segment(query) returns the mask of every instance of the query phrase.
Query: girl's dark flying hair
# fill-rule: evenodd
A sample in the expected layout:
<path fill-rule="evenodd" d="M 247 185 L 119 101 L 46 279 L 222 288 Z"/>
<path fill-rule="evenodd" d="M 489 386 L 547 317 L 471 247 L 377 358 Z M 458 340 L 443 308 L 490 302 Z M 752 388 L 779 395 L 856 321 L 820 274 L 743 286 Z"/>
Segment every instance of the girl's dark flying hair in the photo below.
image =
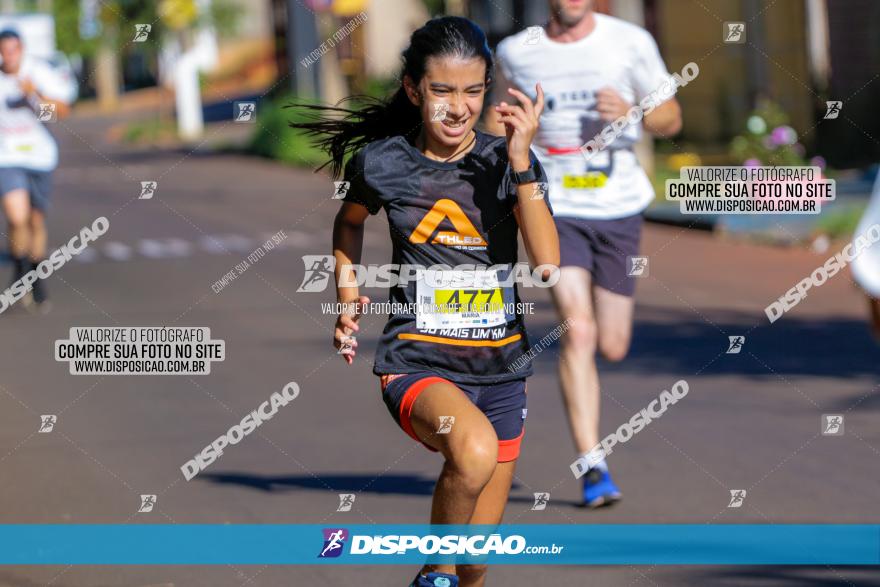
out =
<path fill-rule="evenodd" d="M 302 130 L 315 139 L 314 144 L 326 152 L 331 158 L 318 169 L 331 165 L 332 176 L 340 177 L 345 156 L 358 150 L 373 141 L 399 135 L 410 137 L 416 135 L 422 122 L 419 108 L 411 103 L 402 85 L 403 76 L 409 76 L 417 85 L 425 74 L 427 61 L 431 57 L 451 56 L 464 59 L 481 58 L 486 64 L 486 83 L 490 82 L 493 65 L 493 59 L 484 33 L 474 22 L 462 17 L 446 16 L 431 20 L 411 34 L 410 45 L 402 53 L 403 66 L 400 86 L 391 98 L 385 101 L 363 96 L 350 97 L 340 103 L 356 100 L 366 105 L 358 110 L 338 106 L 292 104 L 288 107 L 302 108 L 313 116 L 310 122 L 290 123 L 291 127 Z"/>

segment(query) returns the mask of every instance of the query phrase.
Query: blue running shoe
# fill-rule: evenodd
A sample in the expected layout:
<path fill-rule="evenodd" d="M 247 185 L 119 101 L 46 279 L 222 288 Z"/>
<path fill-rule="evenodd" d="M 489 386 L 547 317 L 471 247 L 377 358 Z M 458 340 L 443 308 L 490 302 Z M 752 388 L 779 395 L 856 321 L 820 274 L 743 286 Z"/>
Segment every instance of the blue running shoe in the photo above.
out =
<path fill-rule="evenodd" d="M 612 480 L 608 471 L 596 468 L 592 468 L 585 474 L 583 483 L 584 505 L 592 509 L 614 504 L 622 498 L 622 494 Z"/>
<path fill-rule="evenodd" d="M 427 576 L 423 576 L 419 573 L 409 587 L 457 587 L 459 583 L 457 575 L 435 572 L 431 572 Z"/>

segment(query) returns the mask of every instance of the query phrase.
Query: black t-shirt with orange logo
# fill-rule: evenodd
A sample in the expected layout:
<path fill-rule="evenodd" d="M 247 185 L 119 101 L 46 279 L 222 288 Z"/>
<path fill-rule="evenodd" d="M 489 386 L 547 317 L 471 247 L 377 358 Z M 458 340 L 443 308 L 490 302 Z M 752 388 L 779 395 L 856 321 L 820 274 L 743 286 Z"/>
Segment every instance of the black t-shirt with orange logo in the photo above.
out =
<path fill-rule="evenodd" d="M 514 278 L 501 267 L 512 269 L 517 260 L 517 224 L 512 209 L 517 200 L 516 187 L 510 180 L 505 138 L 477 132 L 474 148 L 457 162 L 443 162 L 429 159 L 401 136 L 375 141 L 360 151 L 346 164 L 345 180 L 350 182 L 344 201 L 362 204 L 374 215 L 383 207 L 387 213 L 393 247 L 392 264 L 425 268 L 429 273 L 410 273 L 408 283 L 389 288 L 389 301 L 407 309 L 424 308 L 426 311 L 391 313 L 376 350 L 374 374 L 414 372 L 429 370 L 454 382 L 469 384 L 489 384 L 522 379 L 532 374 L 531 362 L 524 357 L 529 347 Z M 546 187 L 546 176 L 538 163 L 539 185 Z M 454 271 L 459 265 L 474 265 L 473 271 Z"/>

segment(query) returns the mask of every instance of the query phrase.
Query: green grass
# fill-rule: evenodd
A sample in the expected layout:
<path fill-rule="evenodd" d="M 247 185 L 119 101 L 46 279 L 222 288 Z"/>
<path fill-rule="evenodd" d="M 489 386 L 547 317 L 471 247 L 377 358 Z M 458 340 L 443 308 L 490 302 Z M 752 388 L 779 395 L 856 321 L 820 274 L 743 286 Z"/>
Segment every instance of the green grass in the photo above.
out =
<path fill-rule="evenodd" d="M 289 122 L 300 122 L 308 119 L 295 108 L 283 108 L 293 101 L 305 102 L 288 95 L 280 97 L 272 101 L 261 105 L 259 123 L 246 150 L 253 154 L 277 160 L 291 165 L 315 168 L 327 161 L 327 155 L 312 145 L 311 140 L 302 133 L 289 127 Z"/>
<path fill-rule="evenodd" d="M 321 102 L 299 98 L 291 94 L 284 94 L 268 102 L 260 103 L 260 119 L 247 151 L 253 154 L 277 160 L 292 165 L 304 167 L 315 168 L 326 162 L 329 156 L 312 145 L 311 140 L 302 133 L 289 127 L 290 122 L 302 122 L 310 120 L 302 111 L 295 108 L 283 108 L 293 102 L 317 104 Z M 398 83 L 391 79 L 380 79 L 370 78 L 360 93 L 374 98 L 383 99 L 390 95 L 396 90 Z M 358 108 L 358 101 L 345 104 L 345 107 Z"/>
<path fill-rule="evenodd" d="M 664 161 L 658 158 L 655 163 L 654 174 L 650 177 L 655 193 L 655 202 L 665 203 L 667 201 L 664 196 L 665 192 L 666 179 L 675 179 L 679 178 L 679 172 L 666 166 Z"/>
<path fill-rule="evenodd" d="M 173 140 L 177 135 L 176 123 L 173 120 L 169 121 L 154 119 L 138 121 L 127 124 L 122 132 L 121 138 L 123 142 L 131 144 L 146 143 L 154 143 L 168 139 Z"/>
<path fill-rule="evenodd" d="M 858 204 L 852 204 L 848 205 L 838 205 L 838 207 L 830 212 L 824 213 L 817 219 L 816 226 L 816 230 L 821 233 L 827 234 L 830 238 L 847 237 L 851 236 L 855 231 L 860 220 L 864 212 L 866 205 Z"/>

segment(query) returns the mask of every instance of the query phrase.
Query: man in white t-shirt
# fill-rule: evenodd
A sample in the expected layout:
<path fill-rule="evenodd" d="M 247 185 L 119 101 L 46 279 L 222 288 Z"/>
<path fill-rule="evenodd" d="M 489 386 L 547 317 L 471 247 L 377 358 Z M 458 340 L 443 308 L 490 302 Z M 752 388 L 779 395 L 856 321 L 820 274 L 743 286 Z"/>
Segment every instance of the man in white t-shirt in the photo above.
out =
<path fill-rule="evenodd" d="M 581 148 L 652 93 L 661 95 L 641 121 L 649 132 L 666 138 L 679 132 L 681 125 L 680 107 L 669 91 L 670 76 L 650 33 L 631 23 L 593 11 L 592 0 L 550 0 L 550 22 L 543 27 L 531 27 L 502 41 L 498 47 L 493 103 L 512 101 L 507 89 L 512 87 L 531 95 L 540 81 L 547 100 L 533 147 L 549 177 L 548 189 L 560 240 L 561 277 L 552 294 L 560 318 L 570 322 L 562 343 L 558 372 L 576 448 L 583 457 L 599 444 L 599 382 L 595 359 L 596 349 L 608 360 L 621 361 L 628 351 L 631 337 L 635 270 L 628 258 L 638 255 L 643 211 L 654 198 L 653 188 L 632 151 L 641 134 L 640 124 L 627 124 L 620 135 L 598 151 L 585 155 Z M 584 504 L 591 508 L 616 502 L 622 496 L 610 476 L 605 460 L 592 458 L 584 476 Z M 487 129 L 498 134 L 505 132 L 493 111 L 487 115 Z"/>
<path fill-rule="evenodd" d="M 65 116 L 69 110 L 69 105 L 75 98 L 76 84 L 64 74 L 57 73 L 49 64 L 25 55 L 22 40 L 16 31 L 6 30 L 0 32 L 0 195 L 3 211 L 7 219 L 9 247 L 14 264 L 13 284 L 46 257 L 47 237 L 45 216 L 48 209 L 51 186 L 51 174 L 57 165 L 58 151 L 55 141 L 42 122 Z M 42 306 L 47 300 L 45 286 L 39 278 L 33 285 L 33 301 Z"/>

